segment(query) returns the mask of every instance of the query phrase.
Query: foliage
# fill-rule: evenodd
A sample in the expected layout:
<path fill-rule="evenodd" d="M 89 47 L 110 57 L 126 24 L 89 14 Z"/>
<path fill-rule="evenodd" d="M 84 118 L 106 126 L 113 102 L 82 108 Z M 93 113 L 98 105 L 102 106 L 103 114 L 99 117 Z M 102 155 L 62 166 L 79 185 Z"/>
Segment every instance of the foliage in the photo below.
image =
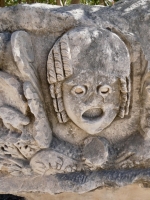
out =
<path fill-rule="evenodd" d="M 45 3 L 55 5 L 59 5 L 58 1 L 56 0 L 4 0 L 5 2 L 5 6 L 10 6 L 22 3 L 30 3 L 28 4 L 35 3 Z M 114 5 L 115 1 L 116 2 L 120 0 L 77 0 L 77 4 L 78 3 L 89 5 L 99 5 L 110 6 Z M 62 4 L 65 5 L 70 5 L 72 2 L 72 0 L 62 0 Z M 60 1 L 61 3 L 61 0 Z"/>

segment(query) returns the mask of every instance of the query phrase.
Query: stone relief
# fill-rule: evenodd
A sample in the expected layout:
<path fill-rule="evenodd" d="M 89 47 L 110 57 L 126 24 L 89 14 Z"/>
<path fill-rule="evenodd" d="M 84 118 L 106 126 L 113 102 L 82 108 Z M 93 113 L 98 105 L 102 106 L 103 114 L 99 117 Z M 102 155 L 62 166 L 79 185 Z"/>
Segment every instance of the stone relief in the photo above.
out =
<path fill-rule="evenodd" d="M 77 26 L 65 29 L 60 33 L 56 31 L 59 34 L 48 33 L 42 36 L 38 32 L 22 28 L 17 28 L 11 31 L 2 30 L 0 34 L 0 147 L 0 172 L 7 177 L 15 177 L 17 181 L 21 176 L 26 180 L 30 177 L 31 179 L 37 177 L 43 181 L 51 177 L 50 182 L 54 179 L 55 185 L 58 181 L 60 189 L 51 189 L 55 193 L 65 191 L 85 192 L 101 186 L 117 184 L 122 184 L 118 177 L 124 177 L 121 182 L 130 183 L 135 180 L 141 180 L 145 176 L 149 177 L 150 157 L 149 151 L 150 147 L 150 138 L 149 134 L 150 120 L 150 87 L 149 58 L 143 49 L 142 44 L 137 43 L 133 36 L 119 29 L 102 25 L 101 26 L 81 23 Z M 78 185 L 83 185 L 79 190 Z M 50 191 L 46 189 L 43 191 Z"/>
<path fill-rule="evenodd" d="M 58 41 L 56 43 L 50 52 L 48 59 L 48 79 L 50 86 L 51 97 L 53 98 L 53 103 L 59 122 L 64 123 L 68 121 L 66 115 L 78 126 L 89 134 L 93 135 L 100 132 L 110 124 L 118 114 L 122 118 L 126 115 L 128 115 L 130 98 L 130 60 L 128 51 L 125 45 L 115 34 L 103 29 L 98 30 L 94 28 L 85 28 L 81 29 L 79 28 L 68 33 L 62 36 L 62 38 Z M 87 53 L 91 59 L 90 63 L 86 60 L 85 53 L 83 53 L 83 57 L 80 52 L 89 52 Z M 77 60 L 74 64 L 70 60 Z M 65 78 L 66 80 L 62 83 Z"/>

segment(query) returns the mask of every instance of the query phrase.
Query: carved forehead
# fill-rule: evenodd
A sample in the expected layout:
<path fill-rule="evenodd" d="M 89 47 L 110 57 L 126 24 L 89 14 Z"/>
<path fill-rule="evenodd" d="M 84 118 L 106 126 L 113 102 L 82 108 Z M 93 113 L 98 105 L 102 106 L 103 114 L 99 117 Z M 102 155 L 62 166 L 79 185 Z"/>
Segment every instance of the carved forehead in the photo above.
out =
<path fill-rule="evenodd" d="M 73 75 L 68 78 L 63 82 L 70 85 L 78 85 L 76 84 L 82 85 L 86 84 L 87 85 L 93 84 L 95 83 L 97 85 L 102 83 L 109 84 L 113 84 L 118 78 L 117 79 L 114 75 L 110 75 L 106 74 L 100 72 L 102 71 L 97 71 L 86 69 L 88 70 L 81 70 L 77 68 L 76 71 L 75 69 Z"/>
<path fill-rule="evenodd" d="M 85 27 L 83 28 L 77 28 L 69 31 L 65 34 L 55 43 L 48 56 L 47 69 L 47 74 L 48 80 L 50 84 L 55 83 L 58 81 L 62 81 L 71 76 L 80 74 L 84 70 L 86 71 L 91 70 L 102 75 L 120 77 L 118 78 L 125 77 L 129 77 L 130 73 L 130 60 L 128 51 L 123 41 L 115 34 L 107 30 L 94 28 Z"/>
<path fill-rule="evenodd" d="M 72 64 L 74 73 L 77 71 L 90 69 L 96 71 L 94 70 L 100 71 L 105 74 L 114 74 L 117 76 L 129 76 L 130 72 L 130 60 L 128 51 L 123 41 L 115 34 L 107 30 L 101 29 L 91 28 L 87 27 L 89 28 L 77 28 L 67 33 L 68 39 L 69 44 L 70 48 Z"/>

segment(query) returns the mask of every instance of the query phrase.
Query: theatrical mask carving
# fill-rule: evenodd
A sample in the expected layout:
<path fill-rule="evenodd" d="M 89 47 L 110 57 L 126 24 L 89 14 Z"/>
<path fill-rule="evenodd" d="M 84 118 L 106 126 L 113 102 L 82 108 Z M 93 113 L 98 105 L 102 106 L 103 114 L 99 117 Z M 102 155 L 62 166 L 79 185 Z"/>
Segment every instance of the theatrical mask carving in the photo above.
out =
<path fill-rule="evenodd" d="M 111 7 L 92 6 L 82 5 L 58 7 L 41 4 L 26 5 L 18 5 L 14 7 L 7 7 L 0 9 L 0 128 L 0 193 L 35 192 L 53 193 L 70 192 L 77 192 L 82 193 L 104 187 L 116 187 L 134 183 L 143 184 L 150 186 L 150 67 L 150 44 L 150 32 L 149 28 L 150 20 L 149 13 L 150 5 L 147 0 L 135 0 L 129 1 L 125 0 L 117 3 Z"/>
<path fill-rule="evenodd" d="M 65 123 L 70 119 L 79 127 L 91 135 L 97 134 L 110 125 L 117 115 L 122 118 L 129 113 L 130 95 L 130 60 L 128 51 L 125 45 L 117 35 L 107 30 L 92 28 L 77 28 L 65 34 L 55 43 L 48 56 L 47 71 L 48 80 L 50 84 L 50 91 L 53 99 L 53 103 L 58 120 L 61 123 Z"/>
<path fill-rule="evenodd" d="M 9 129 L 9 134 L 16 131 L 20 136 L 5 142 L 2 141 L 2 153 L 9 154 L 13 148 L 13 158 L 10 162 L 16 162 L 16 158 L 19 156 L 20 161 L 16 163 L 19 165 L 19 173 L 30 174 L 35 173 L 47 175 L 58 173 L 64 173 L 85 170 L 92 170 L 110 167 L 118 167 L 117 163 L 119 159 L 125 160 L 121 153 L 107 139 L 97 135 L 112 124 L 116 120 L 122 119 L 129 115 L 130 97 L 131 93 L 130 66 L 130 58 L 128 50 L 125 43 L 114 33 L 106 29 L 91 27 L 80 27 L 71 30 L 62 35 L 54 44 L 48 55 L 47 64 L 47 78 L 54 109 L 58 122 L 67 127 L 70 120 L 78 127 L 89 135 L 81 144 L 74 145 L 58 139 L 56 135 L 52 136 L 50 124 L 51 119 L 47 115 L 39 77 L 34 65 L 34 53 L 30 36 L 27 32 L 23 31 L 14 32 L 11 36 L 11 41 L 13 57 L 20 73 L 20 81 L 13 75 L 4 72 L 0 72 L 0 77 L 2 81 L 1 87 L 3 98 L 1 98 L 0 116 L 3 120 L 3 124 Z M 146 88 L 146 94 L 144 93 L 144 98 L 150 99 L 147 92 L 148 79 L 143 83 L 143 88 Z M 15 94 L 14 101 L 9 100 L 13 97 L 12 93 L 7 94 L 6 87 L 8 91 L 10 86 Z M 8 171 L 12 170 L 11 174 L 19 174 L 12 169 L 8 167 Z M 9 160 L 4 158 L 4 164 Z M 128 156 L 128 148 L 126 154 Z M 117 160 L 112 162 L 112 159 Z"/>

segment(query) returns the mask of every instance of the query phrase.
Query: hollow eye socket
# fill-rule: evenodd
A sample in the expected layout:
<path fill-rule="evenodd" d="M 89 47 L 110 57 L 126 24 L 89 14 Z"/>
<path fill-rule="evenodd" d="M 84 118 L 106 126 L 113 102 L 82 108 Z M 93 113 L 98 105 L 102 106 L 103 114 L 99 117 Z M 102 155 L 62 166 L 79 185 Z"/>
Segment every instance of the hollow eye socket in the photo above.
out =
<path fill-rule="evenodd" d="M 87 89 L 86 88 L 85 86 L 74 86 L 71 91 L 72 94 L 77 96 L 81 96 L 85 94 Z"/>
<path fill-rule="evenodd" d="M 146 89 L 149 94 L 150 92 L 150 85 L 146 86 Z"/>
<path fill-rule="evenodd" d="M 102 85 L 104 86 L 99 86 L 98 89 L 98 93 L 101 95 L 108 95 L 106 94 L 111 93 L 111 87 L 107 85 Z"/>

